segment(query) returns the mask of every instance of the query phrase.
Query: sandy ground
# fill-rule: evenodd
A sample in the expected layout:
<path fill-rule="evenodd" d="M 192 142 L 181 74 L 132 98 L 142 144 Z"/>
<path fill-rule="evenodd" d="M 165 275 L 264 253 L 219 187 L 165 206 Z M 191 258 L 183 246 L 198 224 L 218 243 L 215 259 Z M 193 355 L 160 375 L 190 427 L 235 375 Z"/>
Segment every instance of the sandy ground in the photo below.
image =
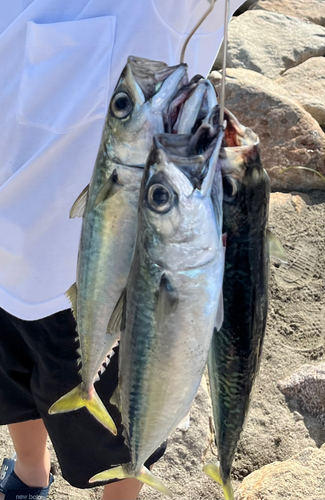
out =
<path fill-rule="evenodd" d="M 285 267 L 272 260 L 270 278 L 270 304 L 267 331 L 260 373 L 255 388 L 247 424 L 239 444 L 233 467 L 233 477 L 235 489 L 244 477 L 253 471 L 276 460 L 284 460 L 308 446 L 320 447 L 325 441 L 325 428 L 313 417 L 304 412 L 291 401 L 287 401 L 277 388 L 277 382 L 294 372 L 300 365 L 318 363 L 324 359 L 325 265 L 325 192 L 311 192 L 307 194 L 273 193 L 270 211 L 270 228 L 281 240 L 287 252 L 289 264 Z M 177 429 L 170 439 L 167 453 L 156 467 L 155 472 L 174 493 L 174 497 L 180 500 L 223 500 L 221 489 L 202 473 L 202 457 L 208 444 L 209 430 L 210 403 L 206 388 L 201 387 L 193 408 L 190 429 L 185 433 Z M 50 493 L 50 499 L 84 500 L 100 498 L 100 488 L 88 490 L 78 490 L 68 485 L 58 472 Z M 0 430 L 0 458 L 10 456 L 13 450 L 7 429 L 3 426 Z M 159 499 L 163 497 L 145 486 L 140 496 L 140 500 Z M 207 453 L 207 459 L 212 457 L 210 448 Z M 55 462 L 55 455 L 52 448 L 52 457 Z"/>

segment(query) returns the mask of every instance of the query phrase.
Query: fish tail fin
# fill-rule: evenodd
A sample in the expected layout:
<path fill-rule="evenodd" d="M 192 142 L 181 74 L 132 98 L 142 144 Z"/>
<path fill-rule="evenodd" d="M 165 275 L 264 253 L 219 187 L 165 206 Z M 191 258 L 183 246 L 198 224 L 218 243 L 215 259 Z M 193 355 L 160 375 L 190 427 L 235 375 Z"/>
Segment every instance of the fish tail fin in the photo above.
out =
<path fill-rule="evenodd" d="M 94 482 L 111 480 L 112 479 L 118 479 L 135 478 L 167 496 L 170 497 L 172 496 L 170 491 L 166 488 L 160 480 L 156 477 L 144 466 L 141 469 L 139 474 L 137 475 L 128 472 L 126 468 L 122 466 L 119 466 L 99 473 L 92 477 L 89 481 L 90 483 Z"/>
<path fill-rule="evenodd" d="M 215 481 L 222 486 L 225 498 L 225 500 L 234 500 L 234 494 L 231 483 L 230 479 L 229 477 L 226 483 L 223 482 L 220 472 L 220 466 L 219 462 L 215 463 L 209 463 L 205 465 L 203 469 L 205 473 Z"/>
<path fill-rule="evenodd" d="M 90 399 L 83 398 L 82 395 L 81 384 L 63 396 L 50 407 L 49 414 L 55 414 L 73 411 L 85 406 L 94 417 L 115 435 L 117 435 L 117 430 L 115 424 L 95 390 L 94 390 Z"/>
<path fill-rule="evenodd" d="M 169 497 L 172 497 L 170 490 L 166 488 L 162 482 L 144 466 L 141 469 L 140 473 L 137 477 L 138 480 L 150 486 L 158 491 L 159 491 Z"/>

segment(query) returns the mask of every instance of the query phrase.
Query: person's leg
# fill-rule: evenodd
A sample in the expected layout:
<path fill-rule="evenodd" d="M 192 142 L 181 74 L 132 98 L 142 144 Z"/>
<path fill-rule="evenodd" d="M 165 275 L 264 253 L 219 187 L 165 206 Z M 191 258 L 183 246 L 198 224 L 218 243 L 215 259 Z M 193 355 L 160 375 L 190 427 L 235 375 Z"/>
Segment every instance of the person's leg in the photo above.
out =
<path fill-rule="evenodd" d="M 47 487 L 49 483 L 50 461 L 50 455 L 47 446 L 47 432 L 42 420 L 38 419 L 9 425 L 8 428 L 17 454 L 17 458 L 14 470 L 17 475 L 23 482 L 29 486 Z"/>
<path fill-rule="evenodd" d="M 42 419 L 30 420 L 25 422 L 7 425 L 17 454 L 17 458 L 14 470 L 18 477 L 27 485 L 33 487 L 46 487 L 49 483 L 50 461 L 50 455 L 46 445 L 47 437 L 47 433 Z M 4 500 L 4 495 L 0 492 L 0 500 Z"/>
<path fill-rule="evenodd" d="M 103 496 L 102 494 L 101 500 L 136 500 L 143 485 L 144 484 L 136 479 L 126 479 L 121 481 L 120 481 L 109 484 L 104 487 Z"/>

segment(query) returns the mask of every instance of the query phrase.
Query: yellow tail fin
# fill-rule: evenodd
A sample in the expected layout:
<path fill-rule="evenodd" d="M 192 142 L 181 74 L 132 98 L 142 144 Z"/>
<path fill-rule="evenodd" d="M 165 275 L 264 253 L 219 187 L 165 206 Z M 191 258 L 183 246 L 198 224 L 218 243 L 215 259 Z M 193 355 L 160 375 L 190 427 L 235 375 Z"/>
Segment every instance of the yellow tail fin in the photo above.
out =
<path fill-rule="evenodd" d="M 117 435 L 117 430 L 115 424 L 95 390 L 90 400 L 82 398 L 81 384 L 75 388 L 63 396 L 50 407 L 49 414 L 54 414 L 67 412 L 76 410 L 85 406 L 94 417 L 115 435 Z"/>
<path fill-rule="evenodd" d="M 228 478 L 227 482 L 224 484 L 221 477 L 220 470 L 219 462 L 215 463 L 211 463 L 207 464 L 203 467 L 204 472 L 215 481 L 222 486 L 225 498 L 225 500 L 235 500 L 234 498 L 234 494 L 231 483 L 230 478 Z"/>
<path fill-rule="evenodd" d="M 92 482 L 105 481 L 112 479 L 118 479 L 135 478 L 144 483 L 148 485 L 169 497 L 172 496 L 170 491 L 165 487 L 161 481 L 157 478 L 144 466 L 141 469 L 140 474 L 136 476 L 131 473 L 128 473 L 125 467 L 119 466 L 112 469 L 107 470 L 97 474 L 90 479 L 89 482 L 92 483 Z"/>

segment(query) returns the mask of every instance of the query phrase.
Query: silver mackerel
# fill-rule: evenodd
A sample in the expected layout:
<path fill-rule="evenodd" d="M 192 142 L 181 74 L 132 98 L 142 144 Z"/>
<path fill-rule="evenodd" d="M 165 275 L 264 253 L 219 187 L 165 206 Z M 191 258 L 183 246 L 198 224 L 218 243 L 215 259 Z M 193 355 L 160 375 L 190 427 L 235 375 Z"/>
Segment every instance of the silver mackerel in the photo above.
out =
<path fill-rule="evenodd" d="M 129 271 L 136 238 L 137 212 L 138 200 L 143 170 L 152 142 L 153 135 L 164 131 L 163 112 L 179 89 L 187 80 L 186 64 L 170 67 L 163 63 L 130 56 L 112 96 L 103 132 L 99 151 L 90 184 L 81 194 L 71 209 L 70 217 L 83 216 L 83 221 L 79 252 L 76 283 L 67 291 L 77 322 L 77 328 L 80 341 L 82 366 L 81 371 L 82 383 L 62 397 L 50 408 L 49 414 L 75 410 L 84 406 L 105 426 L 116 434 L 115 425 L 94 389 L 94 385 L 102 364 L 118 338 L 120 329 L 109 323 L 110 317 L 126 284 Z"/>
<path fill-rule="evenodd" d="M 124 299 L 124 308 L 121 330 L 119 381 L 117 398 L 125 431 L 126 441 L 131 451 L 131 463 L 95 475 L 90 481 L 118 478 L 135 477 L 166 494 L 170 494 L 168 489 L 143 466 L 144 462 L 186 416 L 198 389 L 207 359 L 222 285 L 224 262 L 221 220 L 217 225 L 210 195 L 213 179 L 219 176 L 220 186 L 220 205 L 222 205 L 222 184 L 220 171 L 214 174 L 223 133 L 210 137 L 211 128 L 204 126 L 194 135 L 164 135 L 156 136 L 143 178 L 139 202 L 138 229 L 136 248 Z"/>

